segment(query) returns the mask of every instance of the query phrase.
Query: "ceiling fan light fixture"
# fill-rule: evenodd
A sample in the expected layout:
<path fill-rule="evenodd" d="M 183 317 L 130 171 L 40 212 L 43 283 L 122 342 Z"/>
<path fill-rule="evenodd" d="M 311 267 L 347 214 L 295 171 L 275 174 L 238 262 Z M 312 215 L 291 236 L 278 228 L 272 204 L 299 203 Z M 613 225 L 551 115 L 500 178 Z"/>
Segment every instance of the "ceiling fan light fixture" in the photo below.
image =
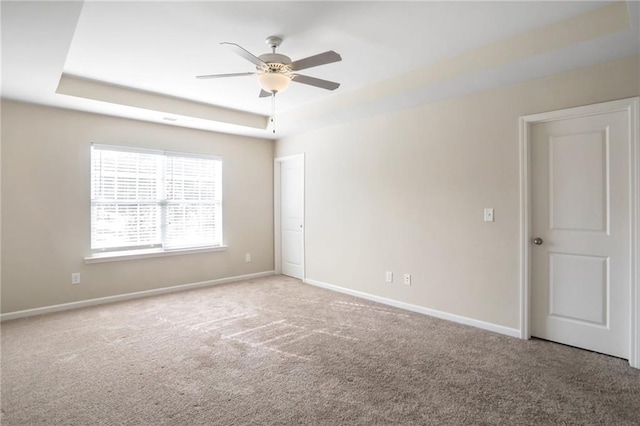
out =
<path fill-rule="evenodd" d="M 280 73 L 276 72 L 267 72 L 257 75 L 257 77 L 260 87 L 264 90 L 270 93 L 279 93 L 285 90 L 289 85 L 291 81 L 291 78 L 285 74 Z"/>

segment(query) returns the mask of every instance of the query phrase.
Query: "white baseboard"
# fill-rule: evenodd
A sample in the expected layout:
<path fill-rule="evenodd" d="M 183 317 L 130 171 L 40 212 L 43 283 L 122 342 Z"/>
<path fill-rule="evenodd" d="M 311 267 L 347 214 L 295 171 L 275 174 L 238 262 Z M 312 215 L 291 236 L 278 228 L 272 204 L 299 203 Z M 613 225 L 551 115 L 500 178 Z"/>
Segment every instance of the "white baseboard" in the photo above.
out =
<path fill-rule="evenodd" d="M 45 314 L 92 306 L 122 301 L 176 292 L 240 281 L 255 278 L 274 275 L 275 271 L 266 271 L 262 272 L 199 282 L 174 286 L 117 295 L 55 305 L 12 312 L 0 315 L 0 321 L 3 321 Z"/>
<path fill-rule="evenodd" d="M 462 324 L 471 326 L 509 336 L 520 338 L 520 330 L 462 316 L 432 309 L 399 301 L 354 290 L 310 279 L 304 279 L 303 282 L 319 287 L 354 296 L 395 307 Z"/>

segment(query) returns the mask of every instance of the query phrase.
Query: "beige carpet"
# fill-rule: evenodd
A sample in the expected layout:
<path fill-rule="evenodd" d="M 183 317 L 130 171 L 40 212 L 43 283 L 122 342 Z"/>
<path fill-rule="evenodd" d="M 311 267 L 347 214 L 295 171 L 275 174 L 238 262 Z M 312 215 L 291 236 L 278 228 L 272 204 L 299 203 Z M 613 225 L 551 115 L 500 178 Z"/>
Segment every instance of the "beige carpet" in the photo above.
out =
<path fill-rule="evenodd" d="M 640 425 L 640 371 L 629 368 L 626 361 L 539 340 L 524 341 L 412 313 L 305 285 L 294 279 L 279 276 L 2 323 L 2 425 L 144 425 L 435 424 L 583 424 Z"/>

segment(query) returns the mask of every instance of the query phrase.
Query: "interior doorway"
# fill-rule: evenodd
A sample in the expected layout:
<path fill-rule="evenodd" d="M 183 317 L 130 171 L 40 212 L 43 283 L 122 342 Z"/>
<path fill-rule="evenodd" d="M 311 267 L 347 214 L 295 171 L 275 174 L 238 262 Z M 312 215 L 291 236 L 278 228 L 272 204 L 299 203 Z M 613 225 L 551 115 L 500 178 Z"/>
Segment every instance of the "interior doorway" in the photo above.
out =
<path fill-rule="evenodd" d="M 638 291 L 638 216 L 640 193 L 638 174 L 640 170 L 638 131 L 638 98 L 634 98 L 521 117 L 521 183 L 522 199 L 521 338 L 534 336 L 628 359 L 632 366 L 640 368 L 638 309 L 640 298 Z"/>
<path fill-rule="evenodd" d="M 305 276 L 304 233 L 304 154 L 276 158 L 274 164 L 274 218 L 275 264 L 276 272 L 303 280 Z"/>

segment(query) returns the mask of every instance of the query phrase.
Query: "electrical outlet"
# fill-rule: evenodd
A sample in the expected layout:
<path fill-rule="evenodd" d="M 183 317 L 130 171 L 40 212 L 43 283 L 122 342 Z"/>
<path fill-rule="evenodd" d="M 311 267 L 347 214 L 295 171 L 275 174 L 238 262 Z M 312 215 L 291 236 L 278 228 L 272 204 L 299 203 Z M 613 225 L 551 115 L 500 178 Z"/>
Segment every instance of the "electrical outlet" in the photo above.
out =
<path fill-rule="evenodd" d="M 393 282 L 393 272 L 389 271 L 386 271 L 386 282 L 391 283 Z"/>
<path fill-rule="evenodd" d="M 80 273 L 78 272 L 76 273 L 72 273 L 71 276 L 71 284 L 75 285 L 80 283 L 81 278 L 80 277 Z"/>
<path fill-rule="evenodd" d="M 245 262 L 251 262 L 251 255 L 252 254 L 249 253 L 245 254 Z"/>
<path fill-rule="evenodd" d="M 411 275 L 409 274 L 404 274 L 404 284 L 410 286 L 411 284 Z"/>

